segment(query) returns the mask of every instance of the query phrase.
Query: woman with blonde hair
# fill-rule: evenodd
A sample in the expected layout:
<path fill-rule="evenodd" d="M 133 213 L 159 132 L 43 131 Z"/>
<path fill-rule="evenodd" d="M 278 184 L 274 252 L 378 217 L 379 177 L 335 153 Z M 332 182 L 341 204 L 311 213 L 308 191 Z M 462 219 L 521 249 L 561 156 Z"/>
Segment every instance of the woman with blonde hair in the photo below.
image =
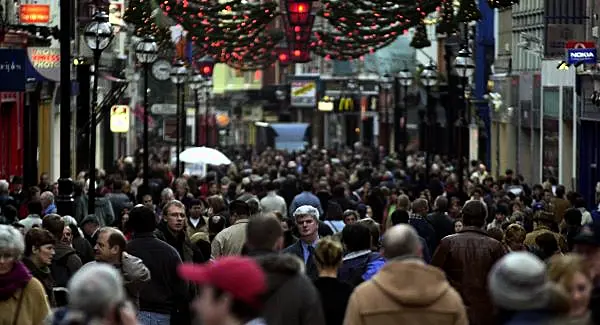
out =
<path fill-rule="evenodd" d="M 550 280 L 556 283 L 569 294 L 570 308 L 568 319 L 562 324 L 576 324 L 587 325 L 592 324 L 590 312 L 588 308 L 592 291 L 592 280 L 587 270 L 584 258 L 579 255 L 573 253 L 564 255 L 554 255 L 549 259 L 547 272 Z"/>
<path fill-rule="evenodd" d="M 327 325 L 342 325 L 344 318 L 348 301 L 354 288 L 349 284 L 341 281 L 337 278 L 338 270 L 342 263 L 343 255 L 343 248 L 341 243 L 328 236 L 318 241 L 314 254 L 314 259 L 319 272 L 319 276 L 314 283 L 318 291 L 319 291 Z"/>

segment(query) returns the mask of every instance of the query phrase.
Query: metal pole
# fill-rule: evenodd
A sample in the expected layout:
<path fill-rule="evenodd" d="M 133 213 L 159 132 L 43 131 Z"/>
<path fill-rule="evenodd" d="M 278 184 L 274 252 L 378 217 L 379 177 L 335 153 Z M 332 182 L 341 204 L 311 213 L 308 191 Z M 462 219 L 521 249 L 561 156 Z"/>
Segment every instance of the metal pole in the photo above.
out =
<path fill-rule="evenodd" d="M 199 124 L 200 114 L 199 107 L 200 105 L 198 95 L 199 97 L 199 94 L 198 89 L 194 89 L 195 109 L 195 114 L 194 112 L 195 120 L 194 118 L 195 128 L 195 144 L 196 146 L 200 146 L 200 134 L 201 136 L 200 129 L 200 122 Z"/>
<path fill-rule="evenodd" d="M 458 132 L 457 136 L 458 144 L 458 171 L 457 175 L 458 179 L 458 191 L 461 200 L 465 197 L 464 192 L 464 153 L 463 128 L 464 124 L 463 117 L 464 111 L 459 114 L 458 119 L 459 123 L 457 128 Z M 464 91 L 466 88 L 466 79 L 467 79 L 464 75 L 461 81 L 462 85 L 462 92 L 464 108 L 468 110 L 467 100 L 464 95 Z"/>
<path fill-rule="evenodd" d="M 71 35 L 72 27 L 70 22 L 72 21 L 71 0 L 60 0 L 60 10 L 61 32 L 59 36 L 60 46 L 60 91 L 61 99 L 60 106 L 61 110 L 60 115 L 60 177 L 58 181 L 59 187 L 59 194 L 57 198 L 57 210 L 60 215 L 74 215 L 73 184 L 71 177 L 71 100 Z"/>
<path fill-rule="evenodd" d="M 496 124 L 496 179 L 499 179 L 501 167 L 500 164 L 500 123 L 497 119 Z M 517 149 L 518 151 L 518 146 Z"/>
<path fill-rule="evenodd" d="M 148 90 L 149 64 L 145 62 L 143 66 L 144 72 L 144 110 L 143 133 L 143 186 L 145 191 L 149 191 L 149 127 L 149 123 Z"/>
<path fill-rule="evenodd" d="M 401 127 L 402 133 L 401 139 L 402 141 L 402 157 L 404 164 L 405 168 L 407 168 L 408 156 L 407 151 L 408 141 L 407 120 L 408 104 L 408 86 L 404 86 L 403 103 L 404 105 L 401 111 L 402 123 Z"/>
<path fill-rule="evenodd" d="M 427 126 L 423 132 L 424 137 L 425 159 L 425 163 L 426 167 L 425 176 L 426 187 L 428 188 L 430 177 L 432 149 L 431 133 L 432 123 L 431 100 L 430 96 L 431 88 L 430 86 L 426 86 L 426 108 L 425 121 L 424 125 Z"/>
<path fill-rule="evenodd" d="M 95 50 L 93 54 L 94 58 L 94 77 L 92 89 L 91 119 L 90 126 L 90 145 L 89 149 L 90 161 L 89 182 L 88 199 L 88 214 L 95 214 L 96 180 L 96 123 L 97 125 L 96 116 L 96 112 L 98 92 L 99 63 L 101 54 L 101 51 Z"/>
<path fill-rule="evenodd" d="M 176 156 L 176 160 L 175 177 L 179 177 L 180 173 L 180 162 L 179 155 L 181 147 L 181 137 L 180 122 L 181 118 L 180 101 L 180 85 L 176 83 L 176 150 L 175 154 Z"/>
<path fill-rule="evenodd" d="M 402 153 L 400 149 L 401 149 L 401 126 L 400 122 L 401 114 L 401 108 L 399 104 L 400 98 L 399 77 L 394 77 L 393 89 L 394 93 L 394 112 L 393 117 L 394 139 L 394 152 L 396 152 L 400 159 L 403 159 Z"/>
<path fill-rule="evenodd" d="M 209 121 L 209 109 L 210 105 L 209 92 L 208 80 L 205 86 L 205 101 L 206 105 L 205 120 L 205 128 L 206 142 L 206 146 L 209 146 L 210 144 L 209 140 L 210 136 Z"/>
<path fill-rule="evenodd" d="M 179 85 L 180 91 L 179 99 L 180 105 L 180 110 L 181 112 L 180 117 L 181 117 L 180 121 L 181 125 L 180 124 L 181 141 L 180 143 L 181 147 L 181 151 L 185 151 L 187 140 L 187 111 L 185 107 L 185 91 L 183 83 Z M 185 171 L 185 163 L 180 161 L 180 172 L 183 174 Z M 179 152 L 178 157 L 179 159 Z"/>

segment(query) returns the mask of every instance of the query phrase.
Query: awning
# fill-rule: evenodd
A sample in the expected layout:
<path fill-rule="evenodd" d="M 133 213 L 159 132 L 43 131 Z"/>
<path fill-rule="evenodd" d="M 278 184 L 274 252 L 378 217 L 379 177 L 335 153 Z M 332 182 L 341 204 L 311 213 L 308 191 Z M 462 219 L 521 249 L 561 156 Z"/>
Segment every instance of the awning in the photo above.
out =
<path fill-rule="evenodd" d="M 269 125 L 276 132 L 275 145 L 276 149 L 282 150 L 295 151 L 304 150 L 305 146 L 308 142 L 307 132 L 309 125 L 308 123 L 274 123 Z"/>

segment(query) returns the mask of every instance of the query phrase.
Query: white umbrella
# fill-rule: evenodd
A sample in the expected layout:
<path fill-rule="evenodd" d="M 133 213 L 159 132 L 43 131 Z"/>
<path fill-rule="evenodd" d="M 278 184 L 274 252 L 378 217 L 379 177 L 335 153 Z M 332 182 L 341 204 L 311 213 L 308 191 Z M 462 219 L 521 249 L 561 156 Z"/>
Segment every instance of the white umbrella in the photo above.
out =
<path fill-rule="evenodd" d="M 194 164 L 226 165 L 231 164 L 231 160 L 221 152 L 215 149 L 207 147 L 194 147 L 185 150 L 179 154 L 179 157 L 182 162 Z"/>

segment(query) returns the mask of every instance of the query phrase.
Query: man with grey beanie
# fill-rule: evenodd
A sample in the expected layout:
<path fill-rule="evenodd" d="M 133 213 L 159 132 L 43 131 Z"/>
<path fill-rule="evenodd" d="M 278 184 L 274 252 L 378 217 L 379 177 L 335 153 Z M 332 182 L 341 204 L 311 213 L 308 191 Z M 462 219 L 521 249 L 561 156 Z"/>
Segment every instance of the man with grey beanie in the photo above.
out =
<path fill-rule="evenodd" d="M 495 264 L 488 276 L 489 290 L 491 299 L 499 311 L 498 318 L 501 324 L 558 324 L 561 316 L 569 312 L 569 298 L 557 285 L 549 281 L 546 271 L 546 266 L 543 261 L 533 254 L 525 251 L 520 251 L 507 254 Z"/>

